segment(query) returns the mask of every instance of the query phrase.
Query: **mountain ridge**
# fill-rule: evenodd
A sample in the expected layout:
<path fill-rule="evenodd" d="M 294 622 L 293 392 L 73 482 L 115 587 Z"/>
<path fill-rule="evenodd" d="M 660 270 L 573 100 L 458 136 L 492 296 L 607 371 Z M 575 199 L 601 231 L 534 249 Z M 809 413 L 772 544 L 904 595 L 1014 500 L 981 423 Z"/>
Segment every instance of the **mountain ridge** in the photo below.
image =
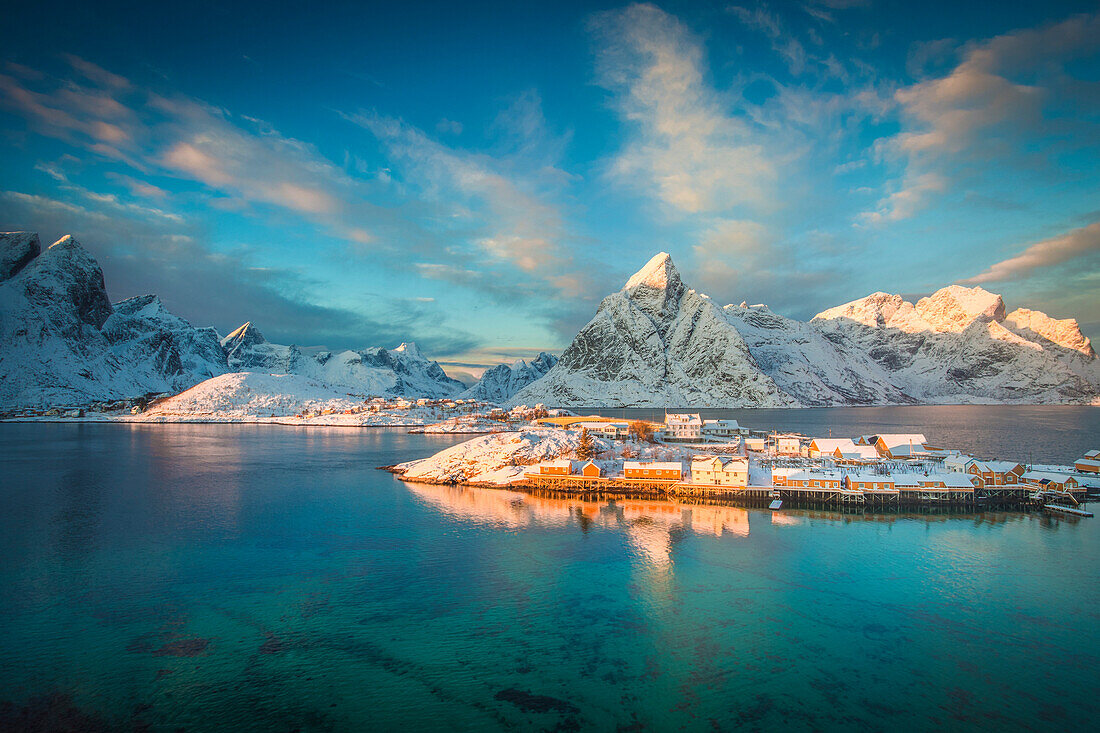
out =
<path fill-rule="evenodd" d="M 823 311 L 806 323 L 779 315 L 762 305 L 715 306 L 707 296 L 685 286 L 669 254 L 661 252 L 631 277 L 620 291 L 608 295 L 547 375 L 512 396 L 511 404 L 540 402 L 555 406 L 750 407 L 986 403 L 1048 403 L 1091 404 L 1100 402 L 1100 368 L 1094 350 L 1073 319 L 1054 319 L 1041 312 L 1022 308 L 1008 312 L 1000 294 L 951 284 L 912 304 L 901 296 L 880 291 Z"/>

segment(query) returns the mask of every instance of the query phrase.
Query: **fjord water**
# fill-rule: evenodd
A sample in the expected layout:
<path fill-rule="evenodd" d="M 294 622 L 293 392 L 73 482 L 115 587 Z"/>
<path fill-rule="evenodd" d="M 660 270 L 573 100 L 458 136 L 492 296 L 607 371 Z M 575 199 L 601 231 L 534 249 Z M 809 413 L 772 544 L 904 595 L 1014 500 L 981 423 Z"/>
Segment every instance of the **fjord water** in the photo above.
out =
<path fill-rule="evenodd" d="M 399 430 L 216 425 L 1 425 L 0 430 L 0 729 L 57 720 L 74 728 L 235 729 L 247 730 L 584 728 L 987 729 L 1081 729 L 1097 718 L 1100 519 L 1058 520 L 1040 514 L 876 515 L 687 506 L 649 502 L 594 503 L 539 499 L 501 491 L 403 484 L 374 466 L 426 455 L 464 437 L 408 435 Z"/>

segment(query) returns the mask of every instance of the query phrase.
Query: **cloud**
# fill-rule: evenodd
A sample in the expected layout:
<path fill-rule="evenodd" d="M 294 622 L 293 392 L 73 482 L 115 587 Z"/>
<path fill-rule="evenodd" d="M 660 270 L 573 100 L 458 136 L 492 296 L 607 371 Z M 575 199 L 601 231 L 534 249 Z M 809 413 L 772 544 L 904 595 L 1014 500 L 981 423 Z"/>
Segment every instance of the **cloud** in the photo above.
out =
<path fill-rule="evenodd" d="M 589 26 L 599 45 L 597 64 L 598 82 L 614 93 L 613 106 L 632 129 L 629 139 L 612 164 L 611 176 L 623 184 L 637 187 L 676 212 L 691 214 L 770 206 L 774 200 L 777 176 L 775 163 L 748 119 L 728 113 L 738 100 L 721 96 L 704 81 L 703 49 L 697 38 L 677 19 L 652 5 L 633 5 L 624 9 L 595 15 Z"/>
<path fill-rule="evenodd" d="M 213 191 L 248 204 L 270 205 L 325 227 L 334 235 L 360 244 L 374 241 L 370 225 L 392 226 L 392 215 L 367 202 L 366 184 L 353 179 L 309 145 L 283 135 L 261 121 L 237 116 L 182 95 L 165 96 L 141 87 L 78 57 L 67 55 L 69 63 L 80 78 L 63 81 L 24 73 L 20 78 L 0 73 L 0 103 L 25 117 L 36 132 L 62 140 L 106 158 L 125 163 L 139 173 L 167 175 L 203 184 Z M 162 198 L 164 190 L 128 175 L 116 179 L 137 195 Z"/>
<path fill-rule="evenodd" d="M 1041 241 L 1031 245 L 1018 255 L 994 264 L 990 268 L 976 276 L 957 282 L 961 284 L 970 285 L 1019 279 L 1029 276 L 1033 271 L 1062 263 L 1086 254 L 1100 252 L 1100 222 L 1095 222 L 1084 227 L 1073 230 L 1066 234 Z"/>
<path fill-rule="evenodd" d="M 961 60 L 945 74 L 897 89 L 894 95 L 902 127 L 898 133 L 877 143 L 882 157 L 902 162 L 906 169 L 897 187 L 901 190 L 879 201 L 873 213 L 863 216 L 863 221 L 891 221 L 910 217 L 957 179 L 982 175 L 1005 166 L 1024 167 L 1050 163 L 1055 153 L 1096 145 L 1100 131 L 1095 123 L 1096 101 L 1091 82 L 1072 77 L 1072 60 L 1097 55 L 1096 37 L 1100 37 L 1100 14 L 1075 16 L 1058 23 L 1002 35 L 983 42 L 968 44 L 959 49 Z M 941 58 L 948 53 L 947 41 L 918 47 L 910 65 L 915 71 L 923 67 L 929 57 Z"/>
<path fill-rule="evenodd" d="M 198 326 L 214 325 L 222 334 L 251 319 L 272 341 L 337 348 L 392 347 L 414 335 L 427 354 L 461 353 L 478 345 L 478 340 L 461 328 L 451 326 L 433 303 L 417 303 L 404 299 L 363 297 L 360 309 L 334 307 L 313 301 L 318 285 L 293 270 L 258 266 L 254 249 L 243 245 L 220 253 L 207 246 L 205 233 L 194 225 L 144 216 L 141 212 L 121 208 L 109 216 L 91 208 L 45 196 L 7 191 L 0 193 L 0 230 L 27 229 L 40 232 L 46 242 L 71 233 L 96 257 L 104 271 L 107 289 L 113 301 L 147 293 L 156 293 L 170 310 Z"/>

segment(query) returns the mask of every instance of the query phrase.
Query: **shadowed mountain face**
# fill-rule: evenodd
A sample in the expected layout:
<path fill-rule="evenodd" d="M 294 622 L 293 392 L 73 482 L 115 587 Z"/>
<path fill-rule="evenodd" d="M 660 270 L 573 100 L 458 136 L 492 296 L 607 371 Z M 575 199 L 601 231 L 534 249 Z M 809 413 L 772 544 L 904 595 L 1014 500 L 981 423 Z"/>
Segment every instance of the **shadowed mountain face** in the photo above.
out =
<path fill-rule="evenodd" d="M 461 397 L 500 403 L 506 402 L 521 389 L 544 376 L 558 361 L 557 357 L 542 351 L 531 362 L 519 361 L 513 365 L 502 364 L 486 370 L 476 384 L 462 393 Z"/>
<path fill-rule="evenodd" d="M 214 328 L 198 328 L 169 312 L 155 295 L 137 296 L 112 305 L 105 289 L 102 270 L 90 253 L 68 235 L 43 251 L 36 233 L 0 233 L 0 408 L 86 405 L 91 402 L 135 397 L 153 393 L 175 393 L 227 372 L 251 370 L 299 374 L 317 379 L 346 393 L 438 397 L 458 394 L 465 387 L 445 374 L 438 364 L 425 358 L 414 344 L 403 344 L 395 349 L 370 348 L 359 351 L 304 353 L 299 347 L 270 344 L 250 322 L 221 341 Z"/>
<path fill-rule="evenodd" d="M 685 286 L 669 255 L 660 253 L 629 279 L 622 290 L 605 298 L 593 319 L 580 331 L 549 374 L 517 393 L 511 401 L 566 406 L 702 406 L 757 407 L 937 403 L 1090 403 L 1100 398 L 1100 370 L 1092 348 L 1073 320 L 1057 320 L 1024 308 L 1007 314 L 1002 298 L 979 288 L 947 287 L 913 305 L 896 295 L 880 293 L 825 311 L 807 323 L 774 314 L 765 306 L 716 306 L 708 297 Z"/>

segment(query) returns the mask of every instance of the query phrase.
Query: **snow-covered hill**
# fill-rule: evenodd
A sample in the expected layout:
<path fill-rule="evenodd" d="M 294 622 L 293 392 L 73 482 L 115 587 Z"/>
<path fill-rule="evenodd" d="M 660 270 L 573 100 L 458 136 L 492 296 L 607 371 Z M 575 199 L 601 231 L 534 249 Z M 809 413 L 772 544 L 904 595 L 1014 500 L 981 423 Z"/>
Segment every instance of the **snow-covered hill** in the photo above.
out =
<path fill-rule="evenodd" d="M 471 398 L 489 402 L 504 403 L 521 389 L 544 376 L 557 362 L 557 357 L 541 351 L 530 363 L 521 360 L 512 365 L 501 364 L 485 371 L 479 381 L 460 395 L 463 398 Z"/>
<path fill-rule="evenodd" d="M 465 389 L 462 383 L 447 376 L 438 363 L 428 360 L 414 343 L 404 343 L 392 350 L 377 347 L 354 351 L 306 353 L 298 347 L 269 343 L 251 322 L 247 322 L 221 340 L 229 368 L 234 371 L 244 370 L 303 375 L 335 387 L 361 394 L 440 398 L 453 396 Z"/>
<path fill-rule="evenodd" d="M 1100 362 L 1074 320 L 1055 320 L 1039 312 L 1022 309 L 1006 314 L 1002 298 L 979 288 L 949 286 L 914 304 L 884 292 L 825 311 L 806 324 L 777 315 L 764 306 L 715 306 L 707 296 L 685 287 L 669 255 L 661 252 L 629 280 L 621 291 L 605 298 L 595 316 L 578 334 L 548 375 L 516 393 L 510 402 L 562 406 L 758 407 L 927 403 L 1092 403 L 1100 400 Z"/>

